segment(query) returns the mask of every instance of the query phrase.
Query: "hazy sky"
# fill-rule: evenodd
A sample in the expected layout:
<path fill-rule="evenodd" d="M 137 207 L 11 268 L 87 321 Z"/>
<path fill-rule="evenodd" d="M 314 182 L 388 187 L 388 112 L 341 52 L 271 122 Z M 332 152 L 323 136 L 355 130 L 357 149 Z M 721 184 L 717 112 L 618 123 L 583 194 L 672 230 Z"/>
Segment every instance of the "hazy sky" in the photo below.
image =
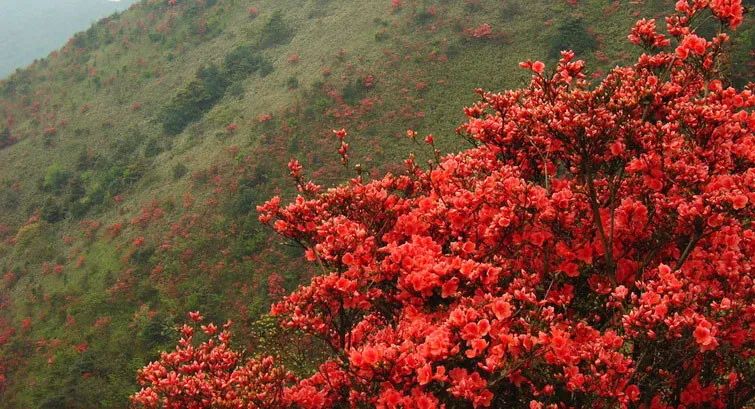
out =
<path fill-rule="evenodd" d="M 75 33 L 87 29 L 92 23 L 117 11 L 125 9 L 136 0 L 0 0 L 0 77 L 5 77 L 19 67 L 26 66 L 38 58 L 45 57 L 52 51 L 61 47 Z"/>

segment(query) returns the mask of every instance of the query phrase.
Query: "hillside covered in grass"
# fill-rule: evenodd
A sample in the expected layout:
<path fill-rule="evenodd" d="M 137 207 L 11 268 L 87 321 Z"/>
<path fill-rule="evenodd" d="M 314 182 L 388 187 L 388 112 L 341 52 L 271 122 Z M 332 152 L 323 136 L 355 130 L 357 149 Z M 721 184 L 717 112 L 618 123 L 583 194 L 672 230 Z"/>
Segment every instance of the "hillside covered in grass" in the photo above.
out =
<path fill-rule="evenodd" d="M 523 60 L 541 60 L 552 66 L 562 49 L 574 49 L 596 78 L 615 65 L 632 61 L 639 53 L 625 39 L 636 18 L 663 16 L 674 1 L 416 0 L 389 1 L 325 0 L 144 0 L 123 13 L 103 20 L 70 40 L 61 50 L 0 82 L 0 408 L 127 408 L 127 397 L 136 390 L 135 371 L 173 345 L 186 311 L 199 310 L 216 323 L 231 319 L 243 349 L 285 355 L 289 367 L 306 373 L 317 359 L 317 345 L 292 345 L 267 314 L 270 303 L 318 272 L 300 262 L 302 251 L 258 224 L 255 207 L 275 193 L 290 199 L 295 192 L 286 163 L 297 156 L 312 179 L 327 186 L 343 181 L 354 172 L 341 166 L 332 129 L 347 128 L 350 133 L 351 164 L 375 175 L 401 168 L 403 159 L 413 152 L 422 160 L 434 154 L 405 137 L 407 128 L 435 136 L 436 146 L 444 152 L 458 151 L 466 143 L 454 133 L 464 115 L 458 108 L 476 101 L 475 88 L 497 90 L 521 85 L 529 76 L 517 67 Z M 750 14 L 735 38 L 728 79 L 740 87 L 752 79 L 755 30 Z M 703 21 L 701 30 L 716 30 Z"/>

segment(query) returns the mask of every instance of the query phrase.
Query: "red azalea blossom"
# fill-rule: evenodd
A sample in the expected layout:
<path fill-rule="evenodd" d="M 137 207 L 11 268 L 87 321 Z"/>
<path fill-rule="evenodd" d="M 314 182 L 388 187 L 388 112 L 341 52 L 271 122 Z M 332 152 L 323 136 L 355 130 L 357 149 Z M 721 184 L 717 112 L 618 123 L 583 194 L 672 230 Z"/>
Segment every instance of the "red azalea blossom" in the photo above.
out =
<path fill-rule="evenodd" d="M 662 48 L 667 46 L 670 44 L 670 40 L 664 35 L 656 32 L 656 21 L 653 19 L 644 19 L 637 21 L 628 38 L 633 44 L 642 45 L 648 48 Z"/>
<path fill-rule="evenodd" d="M 680 58 L 685 59 L 691 54 L 702 56 L 705 52 L 707 47 L 707 43 L 705 39 L 698 36 L 694 34 L 691 34 L 684 37 L 680 45 L 676 49 L 676 53 Z"/>
<path fill-rule="evenodd" d="M 545 66 L 544 63 L 543 63 L 539 61 L 535 61 L 532 65 L 532 69 L 535 73 L 540 74 L 542 74 L 544 70 Z"/>

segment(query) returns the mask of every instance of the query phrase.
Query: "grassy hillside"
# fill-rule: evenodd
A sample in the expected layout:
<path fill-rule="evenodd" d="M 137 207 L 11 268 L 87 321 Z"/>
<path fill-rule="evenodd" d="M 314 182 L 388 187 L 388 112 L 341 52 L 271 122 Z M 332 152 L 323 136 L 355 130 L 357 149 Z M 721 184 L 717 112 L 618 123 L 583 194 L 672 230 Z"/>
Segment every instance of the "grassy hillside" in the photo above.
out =
<path fill-rule="evenodd" d="M 189 310 L 200 310 L 216 322 L 232 319 L 241 344 L 252 351 L 284 349 L 292 367 L 306 372 L 314 355 L 306 346 L 290 346 L 265 314 L 270 303 L 314 273 L 298 261 L 301 251 L 271 234 L 257 223 L 254 206 L 274 194 L 293 195 L 285 167 L 290 157 L 298 157 L 316 183 L 335 184 L 349 174 L 339 165 L 332 128 L 349 128 L 353 159 L 374 174 L 400 168 L 400 160 L 415 149 L 420 157 L 431 155 L 404 137 L 406 128 L 435 135 L 438 146 L 449 152 L 462 146 L 454 131 L 462 117 L 460 108 L 475 101 L 474 88 L 498 89 L 521 85 L 527 76 L 516 64 L 529 58 L 553 62 L 560 48 L 574 48 L 597 75 L 614 65 L 631 61 L 638 54 L 624 39 L 637 16 L 660 16 L 674 4 L 670 1 L 597 1 L 403 0 L 398 8 L 391 1 L 323 0 L 179 0 L 174 6 L 163 0 L 145 0 L 116 17 L 106 19 L 70 40 L 64 48 L 0 83 L 0 349 L 0 408 L 126 408 L 128 395 L 135 391 L 135 371 L 176 340 L 175 327 Z M 752 79 L 755 28 L 748 19 L 737 36 L 731 79 L 739 84 Z"/>

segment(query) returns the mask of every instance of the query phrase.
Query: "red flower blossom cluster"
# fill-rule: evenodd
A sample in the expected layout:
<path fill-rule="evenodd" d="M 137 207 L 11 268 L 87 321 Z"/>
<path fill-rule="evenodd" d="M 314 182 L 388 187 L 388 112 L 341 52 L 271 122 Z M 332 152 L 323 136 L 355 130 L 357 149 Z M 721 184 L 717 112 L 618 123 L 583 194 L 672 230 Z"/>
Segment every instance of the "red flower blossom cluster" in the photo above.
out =
<path fill-rule="evenodd" d="M 161 219 L 165 214 L 164 210 L 159 206 L 159 202 L 156 200 L 152 200 L 147 204 L 142 207 L 139 214 L 135 216 L 131 219 L 131 224 L 139 227 L 143 229 L 147 227 L 153 221 Z"/>
<path fill-rule="evenodd" d="M 480 39 L 481 38 L 487 38 L 492 36 L 493 32 L 491 25 L 487 23 L 484 23 L 472 29 L 469 29 L 466 33 L 472 37 Z"/>
<path fill-rule="evenodd" d="M 693 33 L 689 35 L 685 36 L 681 43 L 676 49 L 676 53 L 681 59 L 685 59 L 691 54 L 701 56 L 705 54 L 707 47 L 707 41 L 703 38 L 699 37 Z"/>
<path fill-rule="evenodd" d="M 707 8 L 720 20 L 729 27 L 733 29 L 739 26 L 743 20 L 744 9 L 741 0 L 677 0 L 676 7 L 677 11 L 684 14 L 686 18 L 690 19 L 701 10 Z"/>
<path fill-rule="evenodd" d="M 264 389 L 278 399 L 269 408 L 447 408 L 518 407 L 541 408 L 732 408 L 750 405 L 755 397 L 755 285 L 753 281 L 755 174 L 755 94 L 724 86 L 718 71 L 725 34 L 701 42 L 688 23 L 707 7 L 727 26 L 735 27 L 740 13 L 721 2 L 678 2 L 679 13 L 668 18 L 669 33 L 688 54 L 663 50 L 668 46 L 647 20 L 634 27 L 634 41 L 660 50 L 642 55 L 634 66 L 613 68 L 597 86 L 587 82 L 583 63 L 566 51 L 551 72 L 540 62 L 522 63 L 533 75 L 529 87 L 500 93 L 479 92 L 483 100 L 466 109 L 467 121 L 457 130 L 475 147 L 443 157 L 437 154 L 426 171 L 407 158 L 406 173 L 365 181 L 360 176 L 339 187 L 324 190 L 310 181 L 304 185 L 301 165 L 294 161 L 288 166 L 300 187 L 300 196 L 286 206 L 278 196 L 258 207 L 261 221 L 306 248 L 305 256 L 324 271 L 272 307 L 284 326 L 321 339 L 334 353 L 312 374 L 297 380 L 271 368 L 239 378 L 240 357 L 221 339 L 195 349 L 184 339 L 176 352 L 145 368 L 139 378 L 145 388 L 133 399 L 146 407 L 245 407 L 240 391 Z M 335 131 L 344 152 L 345 130 Z"/>
<path fill-rule="evenodd" d="M 338 150 L 339 155 L 341 156 L 341 160 L 343 165 L 348 165 L 349 157 L 348 150 L 349 152 L 349 145 L 345 141 L 347 134 L 347 132 L 344 128 L 339 130 L 334 130 L 333 132 L 336 137 L 340 143 Z"/>
<path fill-rule="evenodd" d="M 670 40 L 665 35 L 657 33 L 656 28 L 656 21 L 653 19 L 642 19 L 637 21 L 628 38 L 632 44 L 641 45 L 647 48 L 662 48 L 667 46 L 670 44 Z"/>
<path fill-rule="evenodd" d="M 375 76 L 370 74 L 365 76 L 361 79 L 362 86 L 365 88 L 369 89 L 374 87 L 376 80 Z"/>
<path fill-rule="evenodd" d="M 137 248 L 141 247 L 143 246 L 145 242 L 145 238 L 142 236 L 138 236 L 140 237 L 136 237 L 132 242 L 132 245 Z"/>
<path fill-rule="evenodd" d="M 107 236 L 112 239 L 120 235 L 121 232 L 123 228 L 123 224 L 117 222 L 107 227 L 106 232 L 107 230 Z"/>
<path fill-rule="evenodd" d="M 525 61 L 518 64 L 521 68 L 530 70 L 539 75 L 543 73 L 545 69 L 545 65 L 543 62 L 539 61 Z"/>
<path fill-rule="evenodd" d="M 263 123 L 271 121 L 273 118 L 272 114 L 268 113 L 264 113 L 266 114 L 260 114 L 257 118 L 257 122 L 259 123 Z"/>
<path fill-rule="evenodd" d="M 201 331 L 208 339 L 194 346 L 195 326 L 184 325 L 181 330 L 182 336 L 175 351 L 162 354 L 159 362 L 154 362 L 139 371 L 138 381 L 144 387 L 131 398 L 134 405 L 145 408 L 187 409 L 206 408 L 229 408 L 264 409 L 280 407 L 282 402 L 284 384 L 293 380 L 293 376 L 287 372 L 276 367 L 272 358 L 251 359 L 244 362 L 241 354 L 232 350 L 230 346 L 230 322 L 223 325 L 222 329 L 211 323 L 200 326 Z M 189 314 L 191 320 L 198 326 L 204 318 L 197 312 Z"/>

